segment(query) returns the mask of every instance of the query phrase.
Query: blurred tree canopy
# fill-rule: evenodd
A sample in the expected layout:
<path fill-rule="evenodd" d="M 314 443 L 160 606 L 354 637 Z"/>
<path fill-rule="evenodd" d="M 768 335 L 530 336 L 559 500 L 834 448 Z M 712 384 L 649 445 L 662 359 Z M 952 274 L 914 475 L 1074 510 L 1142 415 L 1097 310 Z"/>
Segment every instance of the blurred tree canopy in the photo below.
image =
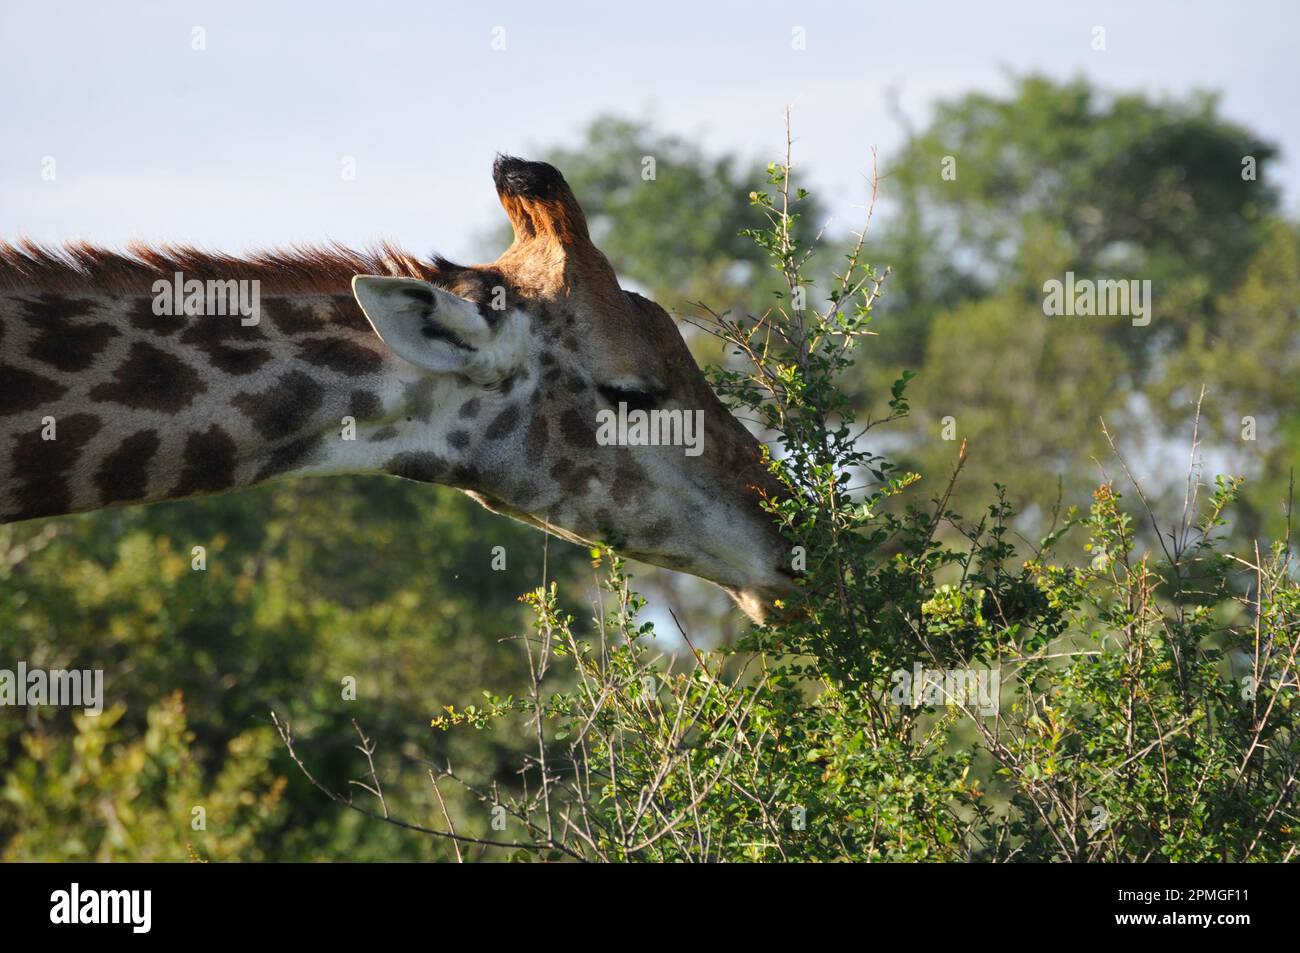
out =
<path fill-rule="evenodd" d="M 0 750 L 5 768 L 0 788 L 0 858 L 13 859 L 185 860 L 192 853 L 201 859 L 430 859 L 440 846 L 359 825 L 360 817 L 324 802 L 291 767 L 269 721 L 272 709 L 288 720 L 328 782 L 347 788 L 358 740 L 352 721 L 381 743 L 376 763 L 386 784 L 439 808 L 418 758 L 442 765 L 448 758 L 486 782 L 513 780 L 509 765 L 523 739 L 483 733 L 451 748 L 427 727 L 442 705 L 461 699 L 464 685 L 503 686 L 522 675 L 523 655 L 504 639 L 517 634 L 523 615 L 516 597 L 542 578 L 543 535 L 490 513 L 455 491 L 383 478 L 339 478 L 268 485 L 238 494 L 0 527 L 0 631 L 6 632 L 6 659 L 25 659 L 30 667 L 103 669 L 107 710 L 97 718 L 53 708 L 7 708 L 0 712 Z M 586 565 L 579 548 L 550 541 L 549 573 L 564 580 Z M 489 824 L 488 810 L 461 804 L 466 816 Z M 505 570 L 492 571 L 493 546 L 505 547 Z M 194 570 L 194 546 L 205 547 L 206 569 Z M 194 808 L 204 808 L 206 830 L 191 828 Z"/>
<path fill-rule="evenodd" d="M 971 512 L 993 481 L 1005 482 L 1021 508 L 1035 514 L 1054 501 L 1059 477 L 1068 502 L 1080 502 L 1098 474 L 1090 461 L 1106 455 L 1099 417 L 1121 441 L 1141 447 L 1145 461 L 1186 457 L 1195 400 L 1206 385 L 1202 437 L 1262 481 L 1246 493 L 1244 531 L 1279 530 L 1279 474 L 1296 457 L 1295 306 L 1295 224 L 1278 218 L 1279 195 L 1268 174 L 1278 150 L 1254 132 L 1219 116 L 1217 99 L 1209 93 L 1160 102 L 1139 94 L 1106 95 L 1081 80 L 1061 83 L 1030 76 L 1015 80 L 1008 96 L 973 94 L 938 104 L 932 120 L 890 164 L 886 188 L 899 213 L 876 233 L 878 257 L 895 269 L 875 326 L 880 335 L 869 355 L 865 390 L 878 393 L 902 366 L 920 373 L 913 393 L 913 430 L 902 461 L 929 474 L 950 467 L 955 445 L 939 440 L 945 416 L 955 418 L 951 437 L 971 440 L 971 460 L 957 502 Z M 1046 317 L 1043 284 L 1068 272 L 1080 278 L 1150 280 L 1153 320 L 1143 328 L 1122 317 Z M 1244 415 L 1260 423 L 1253 444 L 1241 440 Z M 1277 374 L 1246 370 L 1266 350 Z"/>

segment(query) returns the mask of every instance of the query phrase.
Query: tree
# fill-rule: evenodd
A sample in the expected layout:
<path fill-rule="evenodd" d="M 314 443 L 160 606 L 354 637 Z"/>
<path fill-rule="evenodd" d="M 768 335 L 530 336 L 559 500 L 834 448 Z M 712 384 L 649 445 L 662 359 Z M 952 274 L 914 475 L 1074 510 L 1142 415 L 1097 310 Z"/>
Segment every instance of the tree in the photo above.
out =
<path fill-rule="evenodd" d="M 387 743 L 377 768 L 386 777 L 414 750 L 436 761 L 449 759 L 481 780 L 514 781 L 510 766 L 525 739 L 504 733 L 429 746 L 428 720 L 467 683 L 504 684 L 520 676 L 524 660 L 497 641 L 513 632 L 524 615 L 516 595 L 541 579 L 545 539 L 533 530 L 489 513 L 455 491 L 382 478 L 336 478 L 269 484 L 243 493 L 0 527 L 0 621 L 9 657 L 35 666 L 103 670 L 107 713 L 98 719 L 74 717 L 62 708 L 5 709 L 0 722 L 0 851 L 34 858 L 55 843 L 64 859 L 184 858 L 189 843 L 200 857 L 290 859 L 429 859 L 439 849 L 386 832 L 375 836 L 320 802 L 269 739 L 272 707 L 325 740 L 312 749 L 324 778 L 346 784 L 355 741 L 354 718 Z M 238 774 L 256 802 L 273 797 L 276 807 L 235 822 L 214 791 Z M 579 549 L 552 541 L 549 572 L 565 580 L 585 565 Z M 140 810 L 107 812 L 81 799 L 92 776 L 105 805 L 135 803 Z M 431 798 L 427 777 L 408 775 L 392 792 Z M 190 829 L 191 807 L 207 806 L 207 838 Z M 465 814 L 466 829 L 487 828 L 489 817 Z M 492 570 L 494 546 L 505 547 L 505 570 Z"/>
<path fill-rule="evenodd" d="M 1278 194 L 1269 174 L 1277 149 L 1253 132 L 1222 118 L 1212 94 L 1157 101 L 1138 94 L 1104 94 L 1082 80 L 1060 83 L 1034 76 L 1013 79 L 1009 95 L 971 94 L 937 104 L 932 121 L 888 164 L 887 184 L 904 213 L 882 227 L 879 257 L 895 267 L 875 325 L 881 336 L 865 357 L 864 393 L 879 393 L 903 366 L 920 375 L 903 461 L 930 472 L 952 455 L 950 443 L 936 438 L 952 418 L 945 435 L 971 438 L 966 487 L 957 489 L 956 505 L 973 511 L 982 488 L 1005 481 L 1013 499 L 1034 513 L 1051 504 L 1061 480 L 1068 502 L 1081 502 L 1096 472 L 1091 460 L 1104 448 L 1097 419 L 1104 417 L 1119 434 L 1151 434 L 1188 423 L 1202 383 L 1208 384 L 1206 421 L 1217 439 L 1228 435 L 1218 422 L 1243 376 L 1213 372 L 1211 355 L 1239 347 L 1251 354 L 1274 346 L 1297 331 L 1295 308 L 1274 307 L 1269 319 L 1258 319 L 1259 291 L 1242 286 L 1269 259 L 1275 271 L 1288 228 L 1276 220 Z M 1154 313 L 1150 325 L 1137 327 L 1125 317 L 1049 317 L 1043 313 L 1045 283 L 1071 272 L 1085 279 L 1130 278 L 1151 281 Z M 1278 386 L 1252 400 L 1258 414 L 1282 421 L 1296 412 L 1295 400 Z M 1182 450 L 1157 440 L 1147 458 L 1171 459 Z M 1256 314 L 1236 320 L 1241 288 L 1255 302 Z M 1258 512 L 1262 502 L 1251 492 L 1243 512 Z"/>

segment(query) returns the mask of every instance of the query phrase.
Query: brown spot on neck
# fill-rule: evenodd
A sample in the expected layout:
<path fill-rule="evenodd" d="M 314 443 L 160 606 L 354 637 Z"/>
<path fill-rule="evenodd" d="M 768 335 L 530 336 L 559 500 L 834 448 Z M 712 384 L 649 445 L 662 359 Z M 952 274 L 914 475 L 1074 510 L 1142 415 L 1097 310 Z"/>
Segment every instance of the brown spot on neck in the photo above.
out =
<path fill-rule="evenodd" d="M 98 385 L 89 391 L 91 400 L 117 403 L 136 409 L 147 409 L 174 413 L 190 405 L 197 396 L 208 389 L 196 371 L 171 354 L 143 341 L 135 341 L 131 346 L 128 359 L 113 372 L 113 382 Z"/>
<path fill-rule="evenodd" d="M 13 475 L 16 480 L 22 481 L 15 493 L 18 520 L 69 513 L 73 503 L 68 473 L 79 461 L 86 444 L 101 428 L 100 418 L 90 414 L 75 414 L 55 421 L 55 439 L 45 441 L 39 428 L 24 434 L 15 441 Z"/>
<path fill-rule="evenodd" d="M 233 397 L 230 403 L 248 415 L 254 427 L 267 439 L 279 439 L 294 435 L 309 423 L 324 402 L 325 388 L 303 372 L 294 370 L 287 373 L 262 393 L 243 392 Z"/>
<path fill-rule="evenodd" d="M 373 392 L 362 390 L 355 390 L 350 394 L 349 413 L 356 421 L 371 420 L 379 418 L 383 413 L 383 408 L 380 398 Z"/>
<path fill-rule="evenodd" d="M 313 365 L 327 368 L 348 376 L 363 376 L 377 373 L 383 367 L 383 359 L 376 351 L 348 339 L 337 337 L 325 337 L 306 340 L 299 343 L 298 348 L 304 360 Z"/>
<path fill-rule="evenodd" d="M 0 363 L 0 416 L 8 416 L 38 410 L 56 401 L 68 391 L 67 387 L 31 371 Z"/>
<path fill-rule="evenodd" d="M 38 331 L 28 350 L 29 357 L 65 372 L 82 371 L 89 367 L 102 352 L 106 343 L 121 332 L 108 323 L 77 323 L 73 319 L 87 315 L 98 308 L 97 303 L 90 299 L 69 297 L 51 293 L 46 293 L 24 300 L 28 323 Z"/>
<path fill-rule="evenodd" d="M 237 315 L 204 315 L 192 318 L 179 341 L 199 348 L 216 368 L 236 376 L 244 376 L 259 370 L 272 356 L 270 351 L 254 346 L 267 340 L 258 326 L 244 326 Z"/>
<path fill-rule="evenodd" d="M 235 442 L 225 430 L 214 423 L 205 431 L 194 431 L 187 437 L 183 454 L 183 469 L 179 480 L 170 495 L 178 498 L 204 493 L 218 492 L 229 488 L 235 484 L 235 467 L 237 460 L 237 448 Z"/>
<path fill-rule="evenodd" d="M 449 469 L 447 461 L 432 452 L 413 452 L 398 453 L 384 464 L 384 470 L 395 476 L 411 480 L 428 483 L 439 483 L 448 477 Z"/>
<path fill-rule="evenodd" d="M 518 405 L 511 404 L 499 412 L 485 431 L 486 438 L 490 440 L 501 439 L 513 432 L 518 426 L 520 422 L 520 411 Z"/>
<path fill-rule="evenodd" d="M 318 433 L 291 440 L 276 449 L 268 460 L 255 475 L 253 482 L 259 482 L 289 471 L 310 460 L 324 440 Z"/>
<path fill-rule="evenodd" d="M 100 493 L 100 505 L 144 499 L 147 491 L 149 466 L 161 443 L 157 430 L 150 429 L 137 432 L 128 437 L 111 453 L 103 461 L 95 475 L 94 482 Z"/>

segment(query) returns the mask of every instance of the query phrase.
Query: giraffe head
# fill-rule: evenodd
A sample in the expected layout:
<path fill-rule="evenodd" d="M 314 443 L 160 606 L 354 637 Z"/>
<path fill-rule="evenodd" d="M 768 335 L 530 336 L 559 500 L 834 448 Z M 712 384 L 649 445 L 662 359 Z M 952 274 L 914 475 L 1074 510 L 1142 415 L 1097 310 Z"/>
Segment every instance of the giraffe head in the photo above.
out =
<path fill-rule="evenodd" d="M 774 599 L 792 589 L 788 547 L 760 500 L 780 492 L 764 466 L 757 441 L 717 400 L 669 315 L 655 302 L 621 288 L 611 265 L 591 241 L 583 212 L 559 171 L 548 164 L 499 156 L 494 167 L 496 190 L 515 231 L 513 244 L 493 264 L 459 268 L 443 261 L 434 282 L 399 277 L 357 276 L 353 293 L 378 335 L 393 352 L 446 397 L 438 403 L 451 408 L 410 439 L 388 468 L 400 475 L 457 485 L 488 507 L 571 541 L 609 544 L 628 557 L 706 578 L 728 591 L 752 618 L 762 618 Z"/>

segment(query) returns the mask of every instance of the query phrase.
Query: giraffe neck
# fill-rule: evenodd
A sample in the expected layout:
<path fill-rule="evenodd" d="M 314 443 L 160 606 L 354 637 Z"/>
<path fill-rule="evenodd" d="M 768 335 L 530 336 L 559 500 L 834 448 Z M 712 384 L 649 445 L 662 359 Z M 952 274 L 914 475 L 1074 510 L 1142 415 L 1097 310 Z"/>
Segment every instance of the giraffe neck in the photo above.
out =
<path fill-rule="evenodd" d="M 156 295 L 104 295 L 35 289 L 0 291 L 0 522 L 228 491 L 284 476 L 384 472 L 426 480 L 446 476 L 456 448 L 439 444 L 442 419 L 459 407 L 446 382 L 431 378 L 385 350 L 349 294 L 261 293 L 257 314 L 159 315 Z"/>

